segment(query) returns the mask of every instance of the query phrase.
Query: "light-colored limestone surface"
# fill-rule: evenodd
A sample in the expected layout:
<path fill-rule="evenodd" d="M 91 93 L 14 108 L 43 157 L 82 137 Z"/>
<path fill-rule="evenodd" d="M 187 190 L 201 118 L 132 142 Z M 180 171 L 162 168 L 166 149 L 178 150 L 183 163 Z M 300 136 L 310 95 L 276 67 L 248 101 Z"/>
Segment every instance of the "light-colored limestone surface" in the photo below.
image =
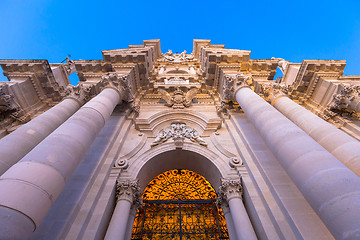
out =
<path fill-rule="evenodd" d="M 0 64 L 9 80 L 0 84 L 0 174 L 0 239 L 130 239 L 136 213 L 142 203 L 140 197 L 148 183 L 159 174 L 172 169 L 189 169 L 205 177 L 218 194 L 218 206 L 222 208 L 231 240 L 240 239 L 360 239 L 360 186 L 359 173 L 360 160 L 358 150 L 360 135 L 359 102 L 360 76 L 343 76 L 346 61 L 340 60 L 305 60 L 301 63 L 292 63 L 281 58 L 250 59 L 251 50 L 226 49 L 224 45 L 212 44 L 210 40 L 194 40 L 192 53 L 161 52 L 160 40 L 146 40 L 140 45 L 130 45 L 126 48 L 102 51 L 103 60 L 73 60 L 67 59 L 66 63 L 49 63 L 45 60 L 0 60 Z M 67 76 L 71 74 L 78 74 L 80 84 L 72 87 Z M 282 71 L 283 77 L 273 79 L 277 71 Z"/>

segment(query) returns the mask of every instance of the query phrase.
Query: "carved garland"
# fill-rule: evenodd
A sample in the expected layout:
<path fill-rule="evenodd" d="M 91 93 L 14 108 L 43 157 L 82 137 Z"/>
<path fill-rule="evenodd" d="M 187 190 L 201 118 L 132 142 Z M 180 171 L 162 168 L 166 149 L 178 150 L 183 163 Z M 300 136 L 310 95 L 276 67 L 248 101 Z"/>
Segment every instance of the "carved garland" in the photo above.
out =
<path fill-rule="evenodd" d="M 196 130 L 190 127 L 186 126 L 186 123 L 180 122 L 172 122 L 170 127 L 165 128 L 159 132 L 153 143 L 152 142 L 151 147 L 158 145 L 165 142 L 169 139 L 173 139 L 175 141 L 182 141 L 186 138 L 190 139 L 192 142 L 196 142 L 203 146 L 207 146 L 207 143 L 201 138 Z"/>

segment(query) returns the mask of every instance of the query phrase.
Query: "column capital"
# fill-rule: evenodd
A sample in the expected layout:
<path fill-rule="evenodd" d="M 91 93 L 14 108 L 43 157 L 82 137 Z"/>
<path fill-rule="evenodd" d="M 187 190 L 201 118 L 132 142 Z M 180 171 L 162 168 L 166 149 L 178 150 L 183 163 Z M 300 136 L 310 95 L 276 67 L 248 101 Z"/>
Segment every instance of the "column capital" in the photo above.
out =
<path fill-rule="evenodd" d="M 116 197 L 117 201 L 124 200 L 128 201 L 132 204 L 141 205 L 140 187 L 139 186 L 138 180 L 129 180 L 121 181 L 117 180 L 116 187 Z"/>
<path fill-rule="evenodd" d="M 123 100 L 132 101 L 134 100 L 134 93 L 133 89 L 132 84 L 128 76 L 123 74 L 117 73 L 109 73 L 107 74 L 102 76 L 101 84 L 101 88 L 111 88 L 117 91 L 123 99 Z"/>
<path fill-rule="evenodd" d="M 80 105 L 81 106 L 92 98 L 93 96 L 94 95 L 92 90 L 94 86 L 92 85 L 84 86 L 84 84 L 80 83 L 76 86 L 67 86 L 65 90 L 66 98 L 65 96 L 65 100 L 67 98 L 73 99 L 79 103 Z"/>
<path fill-rule="evenodd" d="M 241 179 L 222 179 L 221 181 L 221 185 L 219 188 L 219 196 L 217 202 L 220 206 L 226 206 L 230 200 L 234 198 L 238 198 L 242 199 L 243 187 L 242 189 Z"/>
<path fill-rule="evenodd" d="M 234 99 L 235 99 L 236 92 L 240 90 L 242 88 L 246 87 L 250 88 L 250 86 L 248 86 L 252 84 L 252 75 L 250 74 L 239 73 L 237 74 L 224 74 L 223 80 L 222 95 L 222 99 L 226 101 L 230 101 Z"/>
<path fill-rule="evenodd" d="M 288 88 L 287 86 L 276 83 L 271 83 L 273 84 L 261 84 L 261 88 L 260 91 L 264 96 L 266 101 L 267 101 L 272 105 L 274 105 L 277 100 L 281 97 L 287 97 Z"/>

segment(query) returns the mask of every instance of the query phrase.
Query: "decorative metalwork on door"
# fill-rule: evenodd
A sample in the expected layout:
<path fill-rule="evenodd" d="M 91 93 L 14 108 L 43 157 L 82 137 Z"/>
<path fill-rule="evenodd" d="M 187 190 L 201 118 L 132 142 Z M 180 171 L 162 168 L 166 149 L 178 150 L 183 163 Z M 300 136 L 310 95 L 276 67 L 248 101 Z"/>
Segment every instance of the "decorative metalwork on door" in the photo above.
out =
<path fill-rule="evenodd" d="M 197 173 L 187 170 L 171 170 L 159 175 L 150 182 L 146 188 L 143 195 L 144 203 L 142 207 L 139 211 L 134 222 L 132 240 L 140 239 L 144 240 L 153 239 L 189 239 L 193 240 L 204 239 L 229 239 L 225 221 L 222 211 L 216 206 L 216 193 L 208 181 Z"/>

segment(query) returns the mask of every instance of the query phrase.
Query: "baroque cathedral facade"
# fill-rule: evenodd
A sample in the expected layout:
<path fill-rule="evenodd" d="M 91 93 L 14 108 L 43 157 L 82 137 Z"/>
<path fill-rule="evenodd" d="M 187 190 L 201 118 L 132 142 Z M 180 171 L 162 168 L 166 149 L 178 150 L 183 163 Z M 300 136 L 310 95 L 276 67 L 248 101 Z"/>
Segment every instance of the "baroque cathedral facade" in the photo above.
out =
<path fill-rule="evenodd" d="M 51 64 L 46 60 L 0 60 L 1 67 L 9 82 L 0 82 L 0 239 L 239 239 L 360 239 L 360 76 L 344 76 L 343 71 L 347 62 L 341 60 L 305 60 L 301 63 L 292 63 L 281 58 L 261 59 L 250 59 L 250 51 L 226 49 L 224 45 L 212 44 L 210 40 L 193 40 L 193 53 L 161 53 L 160 40 L 145 40 L 142 45 L 130 45 L 125 49 L 107 50 L 102 52 L 103 60 L 68 60 L 64 63 Z M 80 80 L 78 86 L 72 86 L 67 77 L 76 73 Z M 274 80 L 277 71 L 284 74 Z"/>

